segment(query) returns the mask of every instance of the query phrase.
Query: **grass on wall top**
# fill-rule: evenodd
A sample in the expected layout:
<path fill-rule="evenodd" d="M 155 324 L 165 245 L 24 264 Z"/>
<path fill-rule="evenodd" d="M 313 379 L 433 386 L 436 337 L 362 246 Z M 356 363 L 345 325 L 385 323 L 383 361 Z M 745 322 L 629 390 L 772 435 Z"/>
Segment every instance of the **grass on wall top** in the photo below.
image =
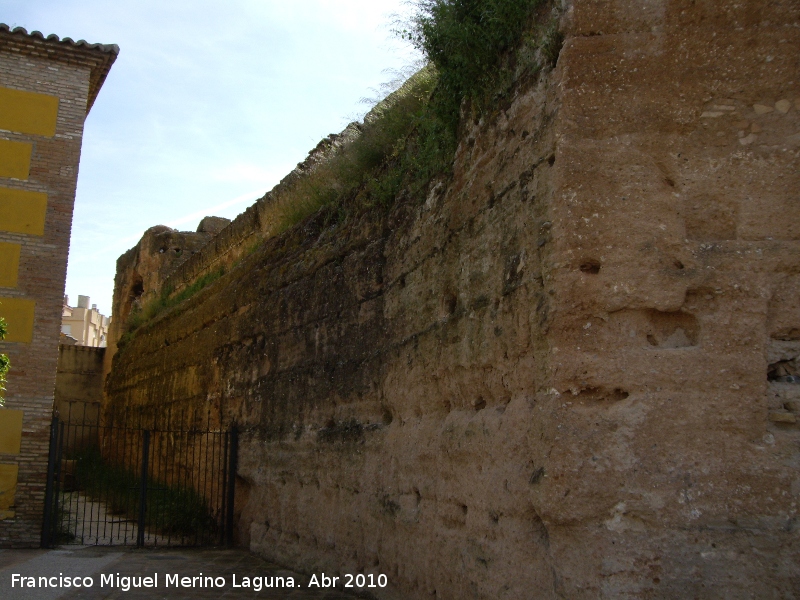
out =
<path fill-rule="evenodd" d="M 276 235 L 296 225 L 325 207 L 327 221 L 340 222 L 370 209 L 391 207 L 402 192 L 413 198 L 423 198 L 431 180 L 451 170 L 462 118 L 478 116 L 492 109 L 524 73 L 535 74 L 556 62 L 563 40 L 558 28 L 559 12 L 552 8 L 553 0 L 415 0 L 415 15 L 396 33 L 420 50 L 429 64 L 412 76 L 396 91 L 377 104 L 351 134 L 328 150 L 327 155 L 288 189 L 282 192 L 267 209 L 266 221 L 273 224 L 264 236 Z M 124 338 L 157 315 L 192 295 L 223 274 L 218 272 L 205 275 L 177 295 L 166 293 L 131 314 Z"/>

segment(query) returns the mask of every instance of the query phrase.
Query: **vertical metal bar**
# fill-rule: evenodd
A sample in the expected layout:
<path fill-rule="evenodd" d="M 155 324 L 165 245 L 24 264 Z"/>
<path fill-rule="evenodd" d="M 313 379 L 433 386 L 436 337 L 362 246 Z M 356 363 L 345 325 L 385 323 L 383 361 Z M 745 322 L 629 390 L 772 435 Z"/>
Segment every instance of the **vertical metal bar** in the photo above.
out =
<path fill-rule="evenodd" d="M 58 417 L 54 415 L 51 420 L 50 441 L 44 507 L 44 514 L 41 541 L 42 548 L 48 548 L 52 547 L 53 537 L 53 520 L 55 509 L 53 504 L 54 496 L 54 480 L 56 454 L 58 435 Z"/>
<path fill-rule="evenodd" d="M 221 433 L 222 449 L 221 455 L 222 463 L 222 477 L 220 483 L 220 495 L 221 507 L 219 519 L 220 523 L 220 544 L 224 546 L 226 538 L 227 494 L 228 477 L 229 451 L 229 444 L 230 432 Z"/>
<path fill-rule="evenodd" d="M 143 547 L 145 539 L 145 520 L 147 489 L 148 465 L 149 456 L 150 434 L 149 430 L 142 431 L 142 459 L 140 489 L 140 500 L 139 505 L 137 547 Z"/>
<path fill-rule="evenodd" d="M 197 492 L 197 488 L 199 484 L 199 473 L 198 471 L 197 482 L 195 476 L 196 466 L 195 462 L 196 454 L 197 435 L 192 435 L 191 438 L 192 442 L 191 443 L 192 450 L 191 459 L 191 472 L 190 489 L 191 491 L 188 497 L 193 498 Z M 198 527 L 195 527 L 195 532 L 193 545 L 198 545 Z M 196 413 L 194 420 L 196 423 Z"/>
<path fill-rule="evenodd" d="M 72 409 L 74 402 L 69 401 L 66 422 L 61 425 L 66 431 L 61 442 L 59 450 L 61 456 L 59 462 L 59 468 L 64 471 L 60 476 L 63 480 L 62 500 L 68 494 L 67 490 L 66 479 L 67 475 L 63 462 L 64 446 L 66 446 L 67 454 L 70 454 L 70 449 L 71 439 L 75 436 L 71 435 L 72 429 L 71 425 L 72 421 Z M 74 493 L 69 493 L 67 504 L 67 521 L 65 529 L 71 531 L 72 504 L 74 499 Z M 76 538 L 78 533 L 77 520 L 78 511 L 76 507 L 75 513 L 76 515 L 75 530 Z M 64 515 L 62 513 L 62 524 Z"/>
<path fill-rule="evenodd" d="M 55 478 L 55 490 L 54 494 L 55 498 L 54 506 L 56 518 L 58 522 L 56 526 L 57 530 L 61 531 L 63 524 L 63 515 L 60 514 L 62 506 L 62 502 L 60 489 L 61 467 L 63 453 L 64 435 L 64 425 L 59 418 L 57 438 L 54 480 Z"/>
<path fill-rule="evenodd" d="M 153 479 L 157 486 L 157 491 L 155 491 L 154 497 L 157 501 L 155 514 L 153 519 L 154 523 L 154 529 L 157 534 L 154 540 L 154 545 L 158 546 L 158 540 L 160 536 L 159 532 L 163 530 L 164 512 L 164 494 L 163 489 L 165 486 L 162 471 L 162 459 L 164 439 L 164 435 L 163 431 L 156 431 L 157 438 L 154 447 L 153 455 L 154 463 L 154 475 Z"/>
<path fill-rule="evenodd" d="M 184 460 L 182 464 L 182 485 L 181 489 L 184 493 L 189 487 L 189 444 L 190 426 L 186 411 L 184 411 L 184 416 L 182 422 L 182 441 L 184 452 Z M 181 545 L 187 545 L 187 536 L 183 531 L 181 534 Z M 186 429 L 184 431 L 184 424 L 186 425 Z"/>
<path fill-rule="evenodd" d="M 204 464 L 201 472 L 203 476 L 202 490 L 201 495 L 204 501 L 205 506 L 208 506 L 208 501 L 209 495 L 208 491 L 209 483 L 208 479 L 209 471 L 209 455 L 208 450 L 209 442 L 208 421 L 207 423 L 206 431 L 202 435 L 205 445 L 205 450 L 203 460 Z M 208 536 L 207 521 L 208 520 L 204 519 L 203 526 L 203 532 L 201 540 L 201 543 L 205 543 Z"/>
<path fill-rule="evenodd" d="M 86 425 L 86 414 L 87 402 L 84 402 L 80 437 L 80 453 L 76 456 L 84 456 L 90 444 L 87 444 Z M 77 493 L 77 497 L 80 501 L 80 488 L 79 473 L 80 469 L 79 458 L 74 461 L 73 470 L 73 494 Z M 86 521 L 86 510 L 90 500 L 90 496 L 88 490 L 83 499 L 83 507 L 82 516 L 83 524 L 82 526 L 85 530 Z M 91 538 L 94 527 L 93 513 L 94 503 L 89 507 L 89 535 Z M 95 531 L 95 545 L 98 537 Z"/>
<path fill-rule="evenodd" d="M 113 465 L 115 453 L 114 447 L 118 437 L 112 435 L 113 431 L 114 416 L 113 411 L 107 423 L 102 426 L 98 423 L 98 436 L 102 436 L 103 443 L 100 452 L 100 458 L 101 464 L 106 464 Z M 100 507 L 105 507 L 102 528 L 102 536 L 104 540 L 108 539 L 113 546 L 113 522 L 110 524 L 111 536 L 105 536 L 109 525 L 110 514 L 112 511 L 108 490 L 109 485 L 105 473 L 101 470 L 98 482 L 98 499 L 100 503 Z M 111 441 L 111 445 L 106 443 L 107 439 Z M 100 526 L 98 526 L 98 535 L 100 535 Z"/>
<path fill-rule="evenodd" d="M 228 468 L 228 475 L 226 531 L 227 536 L 226 543 L 228 547 L 233 547 L 233 526 L 234 512 L 235 484 L 238 454 L 238 428 L 236 422 L 231 426 L 230 437 L 230 454 L 229 452 L 230 462 Z"/>

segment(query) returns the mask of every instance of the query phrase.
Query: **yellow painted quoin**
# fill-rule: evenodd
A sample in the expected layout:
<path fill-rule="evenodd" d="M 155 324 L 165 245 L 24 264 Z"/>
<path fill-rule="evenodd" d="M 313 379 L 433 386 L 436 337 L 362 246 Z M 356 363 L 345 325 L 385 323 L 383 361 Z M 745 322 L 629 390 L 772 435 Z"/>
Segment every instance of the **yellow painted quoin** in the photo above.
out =
<path fill-rule="evenodd" d="M 13 288 L 17 287 L 19 263 L 21 247 L 19 244 L 0 242 L 0 287 Z"/>
<path fill-rule="evenodd" d="M 30 143 L 5 140 L 0 140 L 0 177 L 5 177 L 23 180 L 27 180 L 30 172 L 30 164 L 33 145 Z"/>
<path fill-rule="evenodd" d="M 23 420 L 23 410 L 4 409 L 0 409 L 0 454 L 19 454 L 21 446 L 21 439 Z"/>
<path fill-rule="evenodd" d="M 47 197 L 46 193 L 4 188 L 0 188 L 0 231 L 33 235 L 43 236 L 46 215 Z"/>
<path fill-rule="evenodd" d="M 53 137 L 56 131 L 59 99 L 55 96 L 0 87 L 0 130 L 36 136 Z M 39 236 L 44 235 L 47 205 L 46 193 L 10 188 L 0 185 L 0 231 Z M 5 341 L 30 343 L 32 339 L 35 301 L 23 298 L 0 298 L 0 316 L 7 321 L 8 331 Z M 33 143 L 0 139 L 0 177 L 26 181 L 29 176 Z M 20 244 L 0 243 L 0 287 L 12 288 L 17 286 L 20 252 Z"/>
<path fill-rule="evenodd" d="M 6 320 L 8 332 L 4 340 L 6 342 L 17 342 L 30 343 L 32 340 L 34 320 L 35 305 L 35 301 L 26 298 L 0 297 L 0 316 Z"/>
<path fill-rule="evenodd" d="M 17 481 L 19 468 L 17 464 L 0 464 L 0 520 L 15 517 L 15 498 L 17 485 Z"/>
<path fill-rule="evenodd" d="M 12 132 L 50 137 L 54 136 L 56 129 L 59 99 L 55 96 L 0 87 L 0 128 Z"/>

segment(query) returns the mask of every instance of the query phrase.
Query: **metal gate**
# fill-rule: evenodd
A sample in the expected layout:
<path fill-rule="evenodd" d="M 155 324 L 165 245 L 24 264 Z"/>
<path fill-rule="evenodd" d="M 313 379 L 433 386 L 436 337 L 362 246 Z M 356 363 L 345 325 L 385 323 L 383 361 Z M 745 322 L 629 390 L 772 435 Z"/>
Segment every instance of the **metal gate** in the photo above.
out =
<path fill-rule="evenodd" d="M 43 548 L 66 544 L 97 545 L 175 546 L 220 545 L 232 543 L 234 498 L 238 437 L 236 425 L 225 431 L 200 430 L 189 427 L 156 427 L 130 426 L 127 419 L 122 422 L 103 424 L 87 422 L 85 413 L 80 423 L 54 415 L 51 426 L 50 448 L 42 538 Z"/>

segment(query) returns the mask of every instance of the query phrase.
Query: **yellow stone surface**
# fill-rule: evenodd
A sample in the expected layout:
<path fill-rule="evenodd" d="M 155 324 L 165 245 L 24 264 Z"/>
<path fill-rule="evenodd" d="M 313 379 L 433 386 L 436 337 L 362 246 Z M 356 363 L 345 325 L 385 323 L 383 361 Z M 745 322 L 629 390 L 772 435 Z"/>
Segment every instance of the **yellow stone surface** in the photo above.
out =
<path fill-rule="evenodd" d="M 43 235 L 46 213 L 47 197 L 45 193 L 4 188 L 0 188 L 0 231 L 37 235 Z"/>
<path fill-rule="evenodd" d="M 14 517 L 13 511 L 9 511 L 14 505 L 18 474 L 18 465 L 12 464 L 0 464 L 0 511 L 2 518 Z"/>
<path fill-rule="evenodd" d="M 23 417 L 23 411 L 10 409 L 0 408 L 0 453 L 5 454 L 20 454 Z"/>
<path fill-rule="evenodd" d="M 6 177 L 24 180 L 28 179 L 30 168 L 30 164 L 32 149 L 32 144 L 28 143 L 5 140 L 0 140 L 0 177 Z"/>
<path fill-rule="evenodd" d="M 50 137 L 55 135 L 58 110 L 58 98 L 54 96 L 0 87 L 0 129 L 21 133 L 39 135 Z"/>
<path fill-rule="evenodd" d="M 6 320 L 8 331 L 4 341 L 9 342 L 19 342 L 30 343 L 32 339 L 34 316 L 35 301 L 21 298 L 0 297 L 0 316 Z"/>
<path fill-rule="evenodd" d="M 17 286 L 18 271 L 21 246 L 18 244 L 0 242 L 0 287 L 13 288 Z"/>

